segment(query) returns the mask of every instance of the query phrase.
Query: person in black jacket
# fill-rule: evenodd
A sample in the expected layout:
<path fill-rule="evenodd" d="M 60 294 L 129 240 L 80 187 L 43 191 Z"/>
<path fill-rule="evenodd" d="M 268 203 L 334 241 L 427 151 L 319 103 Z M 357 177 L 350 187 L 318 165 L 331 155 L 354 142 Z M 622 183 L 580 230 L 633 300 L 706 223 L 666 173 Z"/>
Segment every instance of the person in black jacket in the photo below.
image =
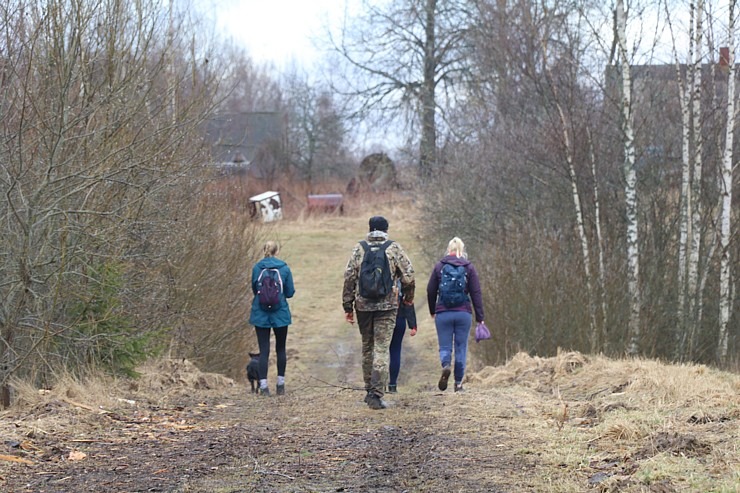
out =
<path fill-rule="evenodd" d="M 400 372 L 402 345 L 403 340 L 407 327 L 410 329 L 410 336 L 415 336 L 417 332 L 417 325 L 415 309 L 413 304 L 404 304 L 399 290 L 399 300 L 398 309 L 395 326 L 389 348 L 390 353 L 389 368 L 389 383 L 387 389 L 389 393 L 397 393 L 397 380 Z"/>
<path fill-rule="evenodd" d="M 449 377 L 451 373 L 452 354 L 454 344 L 454 392 L 463 391 L 462 382 L 465 374 L 467 350 L 473 311 L 477 322 L 484 322 L 484 315 L 481 289 L 478 274 L 474 266 L 467 258 L 463 241 L 455 236 L 448 244 L 446 254 L 434 267 L 427 286 L 427 295 L 430 314 L 434 319 L 438 337 L 440 362 L 442 366 L 442 373 L 437 387 L 443 391 L 447 389 Z M 460 266 L 464 267 L 464 281 L 461 292 L 462 302 L 449 303 L 444 298 L 451 289 L 446 286 L 447 272 L 458 270 Z"/>

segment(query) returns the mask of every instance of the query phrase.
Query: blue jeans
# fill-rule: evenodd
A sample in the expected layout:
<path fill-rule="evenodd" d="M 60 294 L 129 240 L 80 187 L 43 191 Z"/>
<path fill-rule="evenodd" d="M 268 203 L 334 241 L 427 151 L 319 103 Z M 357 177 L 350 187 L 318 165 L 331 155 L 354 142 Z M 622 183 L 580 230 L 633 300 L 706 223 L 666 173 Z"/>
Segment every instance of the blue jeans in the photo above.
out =
<path fill-rule="evenodd" d="M 454 344 L 454 375 L 455 383 L 461 384 L 465 373 L 468 341 L 472 323 L 472 314 L 465 311 L 444 311 L 436 314 L 435 319 L 435 324 L 438 337 L 440 361 L 443 367 L 447 366 L 451 366 L 452 354 Z"/>

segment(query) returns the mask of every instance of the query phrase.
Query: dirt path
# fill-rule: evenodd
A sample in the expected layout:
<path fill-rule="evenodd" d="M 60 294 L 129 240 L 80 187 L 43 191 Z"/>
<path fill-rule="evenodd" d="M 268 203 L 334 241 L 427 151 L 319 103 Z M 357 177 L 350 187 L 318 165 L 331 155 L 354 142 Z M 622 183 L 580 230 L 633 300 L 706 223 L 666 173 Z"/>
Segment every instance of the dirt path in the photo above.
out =
<path fill-rule="evenodd" d="M 316 380 L 344 385 L 362 385 L 362 380 L 359 355 L 361 346 L 357 326 L 348 324 L 344 319 L 341 307 L 341 292 L 344 270 L 352 248 L 357 241 L 364 238 L 367 231 L 367 217 L 341 216 L 297 222 L 285 222 L 276 226 L 275 233 L 284 245 L 281 253 L 293 270 L 297 292 L 291 303 L 294 322 L 290 329 L 288 345 L 291 349 L 291 370 L 293 377 L 302 379 L 301 386 L 316 384 Z M 437 367 L 436 334 L 426 306 L 425 288 L 430 268 L 419 261 L 414 264 L 417 272 L 417 294 L 415 303 L 420 332 L 413 338 L 407 336 L 404 341 L 403 370 L 398 384 L 416 386 L 428 382 L 415 376 L 423 374 L 427 377 Z M 415 240 L 415 226 L 409 218 L 404 218 L 400 204 L 396 209 L 390 208 L 382 213 L 389 215 L 391 237 L 403 246 L 412 260 L 420 258 L 419 246 Z"/>

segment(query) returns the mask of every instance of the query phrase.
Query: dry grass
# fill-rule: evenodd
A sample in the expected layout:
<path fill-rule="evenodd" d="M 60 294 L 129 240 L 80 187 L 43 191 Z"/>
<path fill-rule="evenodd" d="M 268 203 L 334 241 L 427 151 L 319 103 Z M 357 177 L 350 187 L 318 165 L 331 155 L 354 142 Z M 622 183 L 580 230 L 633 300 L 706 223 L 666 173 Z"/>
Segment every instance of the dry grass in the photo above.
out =
<path fill-rule="evenodd" d="M 538 451 L 542 459 L 551 463 L 550 471 L 575 469 L 598 480 L 600 491 L 652 491 L 651 486 L 662 482 L 663 491 L 737 491 L 740 480 L 740 471 L 731 465 L 740 463 L 737 421 L 740 417 L 740 376 L 697 365 L 669 365 L 654 361 L 633 359 L 619 361 L 564 352 L 553 358 L 539 358 L 520 353 L 504 366 L 485 368 L 469 379 L 482 388 L 496 387 L 507 395 L 517 395 L 517 408 L 524 414 L 533 413 L 547 423 L 545 427 L 534 425 L 522 435 L 542 444 Z M 579 491 L 583 485 L 564 474 L 553 474 L 551 486 L 539 485 L 537 491 Z M 564 402 L 569 413 L 563 416 Z"/>

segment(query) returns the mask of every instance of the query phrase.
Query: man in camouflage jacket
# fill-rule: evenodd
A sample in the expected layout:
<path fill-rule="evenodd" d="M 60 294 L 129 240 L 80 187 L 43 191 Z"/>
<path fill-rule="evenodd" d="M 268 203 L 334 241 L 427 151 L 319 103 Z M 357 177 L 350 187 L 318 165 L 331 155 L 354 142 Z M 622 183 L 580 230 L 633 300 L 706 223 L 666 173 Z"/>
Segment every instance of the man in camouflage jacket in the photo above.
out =
<path fill-rule="evenodd" d="M 363 376 L 367 394 L 365 401 L 371 409 L 382 409 L 386 407 L 382 397 L 388 377 L 389 355 L 389 347 L 395 324 L 399 300 L 396 281 L 400 280 L 404 304 L 413 305 L 415 285 L 414 268 L 401 245 L 393 240 L 386 250 L 386 255 L 388 259 L 394 288 L 385 298 L 378 300 L 370 300 L 360 295 L 358 282 L 360 270 L 364 255 L 364 250 L 359 242 L 354 247 L 344 274 L 343 304 L 346 320 L 350 323 L 354 323 L 354 309 L 357 313 L 357 320 L 362 339 L 362 364 Z M 384 242 L 388 240 L 388 222 L 383 216 L 373 216 L 369 221 L 368 244 Z"/>

